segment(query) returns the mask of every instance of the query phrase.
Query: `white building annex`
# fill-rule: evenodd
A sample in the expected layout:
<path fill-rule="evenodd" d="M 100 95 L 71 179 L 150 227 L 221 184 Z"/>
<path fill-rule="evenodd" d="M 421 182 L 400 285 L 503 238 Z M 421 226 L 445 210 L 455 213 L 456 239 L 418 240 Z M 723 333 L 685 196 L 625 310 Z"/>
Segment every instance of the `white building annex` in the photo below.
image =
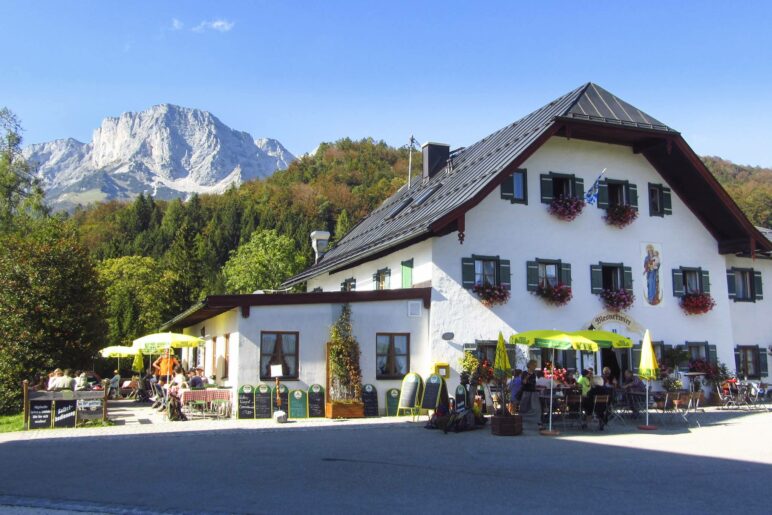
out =
<path fill-rule="evenodd" d="M 438 362 L 451 366 L 450 387 L 458 383 L 458 360 L 467 348 L 492 357 L 496 337 L 533 329 L 579 330 L 591 326 L 618 331 L 640 342 L 643 328 L 651 330 L 657 353 L 681 345 L 692 357 L 723 362 L 742 377 L 768 378 L 767 354 L 772 345 L 772 301 L 762 293 L 772 274 L 772 243 L 769 230 L 754 228 L 677 131 L 590 82 L 470 146 L 451 151 L 447 145 L 430 143 L 423 146 L 424 172 L 376 209 L 309 269 L 284 283 L 288 286 L 306 283 L 306 294 L 211 296 L 164 326 L 207 337 L 206 348 L 191 356 L 222 384 L 235 386 L 272 382 L 267 365 L 283 358 L 284 380 L 291 389 L 326 383 L 326 340 L 343 302 L 351 303 L 353 329 L 361 346 L 364 381 L 375 385 L 381 397 L 410 371 L 427 376 Z M 637 366 L 638 349 L 590 354 L 563 353 L 556 361 L 570 368 L 611 366 L 615 373 Z M 572 222 L 550 215 L 549 204 L 558 196 L 583 198 L 604 169 L 596 204 L 588 204 Z M 605 289 L 624 289 L 636 295 L 632 307 L 616 315 L 605 310 L 598 295 Z M 709 293 L 716 305 L 707 313 L 687 316 L 679 303 L 685 294 Z M 534 294 L 537 289 L 560 283 L 571 287 L 572 299 L 564 306 L 553 306 Z M 510 291 L 509 302 L 486 308 L 472 288 L 487 283 Z M 610 206 L 633 206 L 638 217 L 623 229 L 607 224 L 604 218 Z"/>

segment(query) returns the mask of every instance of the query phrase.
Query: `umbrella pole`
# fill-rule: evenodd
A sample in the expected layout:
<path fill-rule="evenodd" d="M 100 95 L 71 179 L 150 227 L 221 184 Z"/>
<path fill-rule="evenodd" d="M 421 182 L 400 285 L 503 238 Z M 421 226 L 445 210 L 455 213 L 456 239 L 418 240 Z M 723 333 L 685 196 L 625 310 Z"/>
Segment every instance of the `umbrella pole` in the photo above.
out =
<path fill-rule="evenodd" d="M 556 436 L 560 433 L 557 431 L 553 431 L 552 426 L 553 397 L 554 373 L 554 364 L 555 350 L 553 346 L 552 351 L 552 368 L 550 378 L 550 392 L 549 415 L 549 423 L 548 430 L 543 430 L 539 433 L 545 436 Z"/>
<path fill-rule="evenodd" d="M 656 430 L 658 426 L 649 425 L 649 390 L 651 379 L 648 379 L 646 383 L 646 394 L 645 399 L 646 407 L 646 424 L 638 427 L 638 429 L 643 430 Z"/>

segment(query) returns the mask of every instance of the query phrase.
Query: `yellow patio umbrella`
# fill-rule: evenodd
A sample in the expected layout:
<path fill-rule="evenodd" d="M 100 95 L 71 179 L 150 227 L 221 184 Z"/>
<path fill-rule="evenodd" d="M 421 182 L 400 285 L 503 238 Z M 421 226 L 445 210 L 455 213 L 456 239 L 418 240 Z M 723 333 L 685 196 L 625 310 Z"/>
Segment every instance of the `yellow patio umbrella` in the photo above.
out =
<path fill-rule="evenodd" d="M 629 338 L 613 332 L 600 330 L 583 330 L 579 331 L 574 331 L 569 334 L 584 337 L 597 343 L 600 348 L 626 349 L 633 347 L 633 341 Z"/>
<path fill-rule="evenodd" d="M 196 347 L 205 341 L 201 337 L 170 332 L 164 333 L 153 333 L 134 340 L 133 345 L 134 348 L 151 354 L 158 353 L 174 348 Z M 169 374 L 167 372 L 167 383 Z"/>
<path fill-rule="evenodd" d="M 638 375 L 642 379 L 646 379 L 646 426 L 639 426 L 639 429 L 651 430 L 657 427 L 649 425 L 649 391 L 650 381 L 659 378 L 659 366 L 657 360 L 651 341 L 650 331 L 646 329 L 642 343 L 641 356 Z"/>
<path fill-rule="evenodd" d="M 580 335 L 554 330 L 533 330 L 515 334 L 510 339 L 511 343 L 521 344 L 541 348 L 547 348 L 552 349 L 552 362 L 554 365 L 554 356 L 555 350 L 574 350 L 596 352 L 599 348 L 598 344 L 590 339 Z M 560 434 L 556 431 L 553 431 L 552 426 L 553 393 L 554 381 L 554 374 L 550 375 L 550 397 L 549 426 L 547 431 L 542 431 L 541 434 L 550 436 Z"/>
<path fill-rule="evenodd" d="M 125 357 L 132 357 L 137 353 L 137 349 L 132 347 L 124 346 L 109 346 L 104 348 L 99 351 L 103 358 L 118 358 L 118 370 L 120 370 L 120 358 Z"/>

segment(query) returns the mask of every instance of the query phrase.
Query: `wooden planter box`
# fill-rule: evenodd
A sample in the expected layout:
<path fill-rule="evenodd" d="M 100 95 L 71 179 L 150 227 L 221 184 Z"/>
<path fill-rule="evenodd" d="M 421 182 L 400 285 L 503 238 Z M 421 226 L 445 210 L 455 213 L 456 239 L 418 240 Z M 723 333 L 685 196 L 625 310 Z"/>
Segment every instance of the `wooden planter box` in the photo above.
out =
<path fill-rule="evenodd" d="M 522 432 L 522 415 L 502 416 L 494 416 L 491 417 L 491 430 L 492 434 L 502 436 L 511 436 L 520 435 Z"/>
<path fill-rule="evenodd" d="M 364 418 L 364 405 L 360 402 L 345 402 L 334 401 L 330 402 L 327 402 L 325 406 L 325 417 L 330 419 L 349 418 Z"/>

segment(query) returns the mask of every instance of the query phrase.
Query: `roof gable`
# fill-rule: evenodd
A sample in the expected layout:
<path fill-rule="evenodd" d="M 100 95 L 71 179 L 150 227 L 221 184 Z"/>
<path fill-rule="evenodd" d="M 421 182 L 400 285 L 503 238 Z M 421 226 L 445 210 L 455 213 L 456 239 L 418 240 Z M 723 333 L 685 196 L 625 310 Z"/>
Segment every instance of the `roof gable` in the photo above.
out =
<path fill-rule="evenodd" d="M 742 236 L 743 246 L 759 238 L 762 247 L 772 249 L 768 241 L 752 225 L 704 167 L 694 161 L 693 153 L 678 132 L 593 83 L 587 83 L 470 146 L 452 151 L 446 167 L 428 180 L 416 180 L 410 187 L 404 186 L 359 223 L 314 265 L 284 283 L 290 285 L 301 283 L 319 274 L 339 270 L 378 257 L 427 238 L 458 230 L 463 233 L 464 213 L 481 201 L 545 142 L 554 135 L 629 145 L 637 152 L 641 152 L 670 183 L 672 171 L 677 169 L 680 176 L 671 178 L 676 181 L 699 181 L 705 190 L 713 192 L 702 215 L 693 206 L 703 202 L 698 195 L 692 195 L 688 188 L 677 190 L 719 242 Z M 680 156 L 680 163 L 675 167 L 672 151 L 674 147 Z M 416 202 L 429 188 L 435 191 L 421 202 Z M 660 155 L 664 150 L 667 154 L 663 161 Z"/>

